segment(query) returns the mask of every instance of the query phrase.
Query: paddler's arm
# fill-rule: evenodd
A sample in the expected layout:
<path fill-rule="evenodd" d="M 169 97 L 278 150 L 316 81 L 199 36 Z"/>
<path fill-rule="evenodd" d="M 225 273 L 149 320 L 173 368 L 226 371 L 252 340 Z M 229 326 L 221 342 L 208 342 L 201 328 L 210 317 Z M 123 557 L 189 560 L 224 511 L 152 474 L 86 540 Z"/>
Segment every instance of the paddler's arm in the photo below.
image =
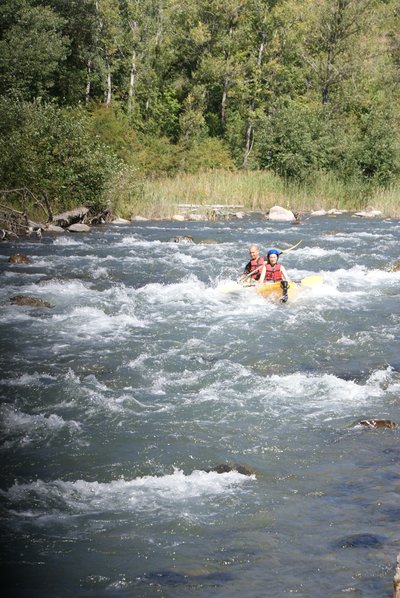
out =
<path fill-rule="evenodd" d="M 282 292 L 282 296 L 280 300 L 281 303 L 286 303 L 288 299 L 288 289 L 290 280 L 285 268 L 282 265 L 280 270 L 282 275 L 282 279 L 283 279 L 281 283 Z"/>
<path fill-rule="evenodd" d="M 259 284 L 263 284 L 265 279 L 266 272 L 266 268 L 265 264 L 264 264 L 261 270 L 260 278 L 259 278 L 258 282 Z"/>
<path fill-rule="evenodd" d="M 285 281 L 290 282 L 290 279 L 288 274 L 286 270 L 282 264 L 280 270 L 282 275 L 282 279 Z"/>

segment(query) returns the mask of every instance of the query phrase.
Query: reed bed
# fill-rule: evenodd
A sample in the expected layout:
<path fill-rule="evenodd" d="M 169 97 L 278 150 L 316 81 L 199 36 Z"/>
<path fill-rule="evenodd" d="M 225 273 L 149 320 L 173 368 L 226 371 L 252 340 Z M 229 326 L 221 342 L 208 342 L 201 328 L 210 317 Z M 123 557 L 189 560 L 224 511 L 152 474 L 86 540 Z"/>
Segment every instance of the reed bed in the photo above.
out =
<path fill-rule="evenodd" d="M 382 211 L 386 217 L 400 217 L 400 186 L 387 189 L 380 189 L 368 194 L 355 185 L 346 185 L 329 174 L 322 173 L 311 183 L 300 185 L 287 184 L 279 177 L 268 171 L 241 171 L 212 170 L 195 174 L 179 173 L 172 177 L 164 177 L 153 180 L 142 180 L 131 173 L 121 177 L 113 188 L 109 199 L 115 213 L 125 217 L 139 215 L 149 218 L 170 218 L 180 211 L 180 203 L 206 207 L 212 205 L 237 206 L 237 209 L 267 211 L 275 204 L 299 213 L 322 209 L 344 209 L 355 211 L 370 207 Z"/>

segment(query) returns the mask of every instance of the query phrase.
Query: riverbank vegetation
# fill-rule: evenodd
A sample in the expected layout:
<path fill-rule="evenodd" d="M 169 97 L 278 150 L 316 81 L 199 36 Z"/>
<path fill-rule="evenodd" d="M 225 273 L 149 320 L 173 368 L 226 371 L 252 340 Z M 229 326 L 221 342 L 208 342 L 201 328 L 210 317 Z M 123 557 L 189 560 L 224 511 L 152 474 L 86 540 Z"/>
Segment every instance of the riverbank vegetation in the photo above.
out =
<path fill-rule="evenodd" d="M 238 204 L 245 208 L 266 210 L 276 203 L 298 211 L 333 207 L 357 210 L 369 206 L 400 217 L 400 9 L 394 0 L 144 0 L 3 0 L 0 7 L 0 129 L 2 148 L 0 155 L 0 190 L 29 189 L 31 197 L 40 198 L 56 212 L 84 204 L 95 211 L 109 206 L 116 215 L 171 216 L 179 203 Z M 17 208 L 20 194 L 7 193 L 2 199 Z"/>

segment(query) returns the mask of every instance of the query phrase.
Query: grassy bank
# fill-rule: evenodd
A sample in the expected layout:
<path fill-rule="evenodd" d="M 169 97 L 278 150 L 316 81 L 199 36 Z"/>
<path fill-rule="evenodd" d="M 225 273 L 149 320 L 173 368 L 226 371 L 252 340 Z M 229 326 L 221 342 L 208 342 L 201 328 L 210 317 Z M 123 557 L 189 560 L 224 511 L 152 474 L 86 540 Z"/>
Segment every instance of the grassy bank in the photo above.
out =
<path fill-rule="evenodd" d="M 297 212 L 308 212 L 312 210 L 334 208 L 355 211 L 369 207 L 382 211 L 386 217 L 400 217 L 400 186 L 386 190 L 380 189 L 368 195 L 358 187 L 344 184 L 330 176 L 322 174 L 311 184 L 300 186 L 286 185 L 281 178 L 267 171 L 213 171 L 191 174 L 180 173 L 173 177 L 164 177 L 152 181 L 148 180 L 140 181 L 131 173 L 122 175 L 109 191 L 108 198 L 116 214 L 123 217 L 138 215 L 150 218 L 168 218 L 179 212 L 178 204 L 188 204 L 205 205 L 216 204 L 241 206 L 246 210 L 257 210 L 266 211 L 274 205 L 279 205 Z"/>

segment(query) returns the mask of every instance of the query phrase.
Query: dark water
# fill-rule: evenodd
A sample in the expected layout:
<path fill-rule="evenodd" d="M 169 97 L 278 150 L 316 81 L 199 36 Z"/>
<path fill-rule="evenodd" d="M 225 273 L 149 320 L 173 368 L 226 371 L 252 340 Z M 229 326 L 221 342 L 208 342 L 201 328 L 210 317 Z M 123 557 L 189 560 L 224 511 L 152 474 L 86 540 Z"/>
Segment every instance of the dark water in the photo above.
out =
<path fill-rule="evenodd" d="M 268 222 L 258 217 L 233 222 L 193 223 L 150 222 L 101 228 L 86 235 L 68 235 L 1 247 L 1 449 L 2 578 L 10 596 L 155 597 L 332 597 L 385 597 L 390 593 L 399 541 L 400 450 L 398 429 L 369 430 L 355 424 L 365 418 L 383 418 L 400 422 L 400 274 L 385 270 L 399 256 L 399 221 L 362 220 L 346 215 L 334 218 L 310 218 L 300 226 Z M 303 288 L 294 301 L 283 306 L 258 297 L 253 291 L 225 294 L 218 289 L 236 278 L 246 262 L 249 242 L 286 249 L 301 240 L 303 244 L 280 258 L 293 279 L 322 273 L 324 285 Z M 53 309 L 20 307 L 8 302 L 16 294 L 32 295 L 53 303 Z M 255 473 L 249 477 L 234 471 L 221 474 L 205 471 L 221 463 L 240 463 Z M 11 265 L 6 258 L 17 251 L 31 256 L 31 265 Z M 182 246 L 168 240 L 179 233 L 192 235 L 196 244 Z"/>

